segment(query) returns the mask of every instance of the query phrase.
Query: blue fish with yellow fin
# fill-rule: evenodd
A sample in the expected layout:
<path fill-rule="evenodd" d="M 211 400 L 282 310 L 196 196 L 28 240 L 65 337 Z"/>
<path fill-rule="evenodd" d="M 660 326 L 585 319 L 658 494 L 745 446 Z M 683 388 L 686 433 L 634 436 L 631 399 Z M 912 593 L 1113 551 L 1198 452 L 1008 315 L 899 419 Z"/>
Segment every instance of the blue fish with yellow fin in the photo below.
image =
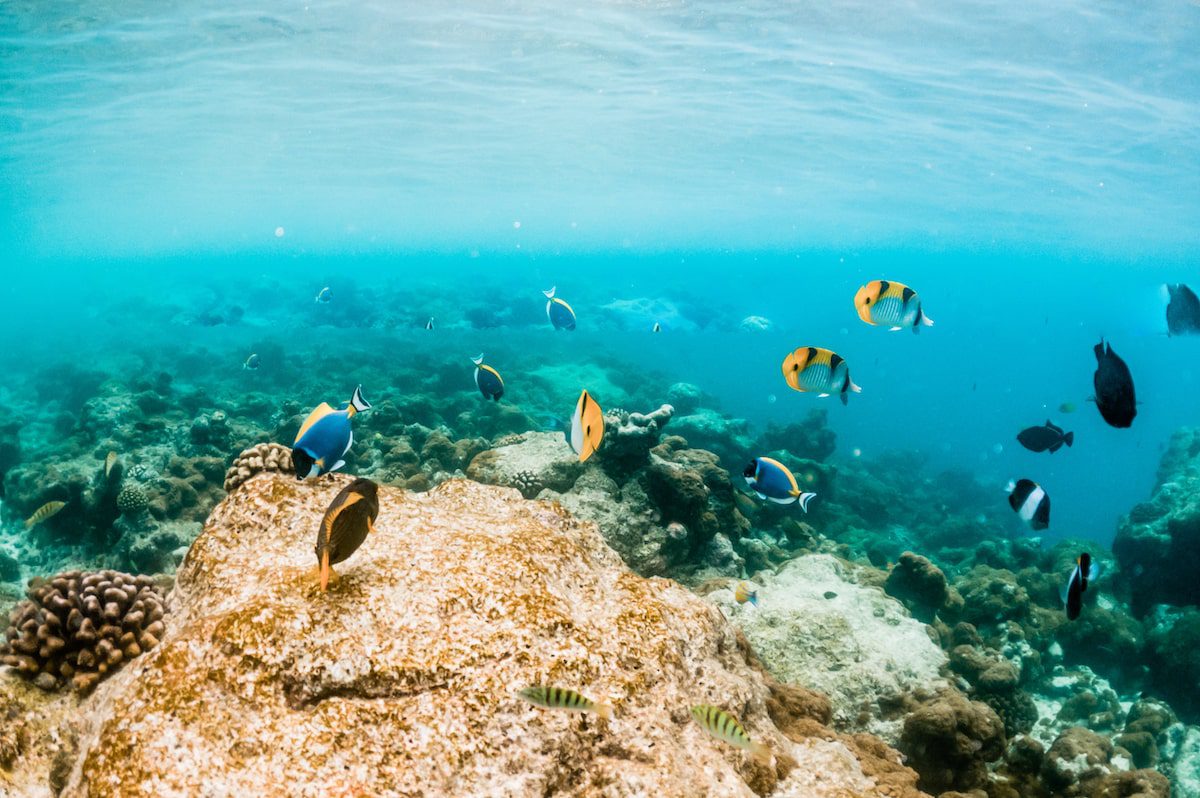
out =
<path fill-rule="evenodd" d="M 475 375 L 475 382 L 483 397 L 498 402 L 504 394 L 504 381 L 496 369 L 483 363 L 484 354 L 482 353 L 472 359 L 476 366 Z"/>
<path fill-rule="evenodd" d="M 803 492 L 799 487 L 796 478 L 786 466 L 769 457 L 757 457 L 750 461 L 743 471 L 744 479 L 759 498 L 782 504 L 798 503 L 802 510 L 807 511 L 807 505 L 816 494 Z"/>
<path fill-rule="evenodd" d="M 573 331 L 576 327 L 576 315 L 570 305 L 560 298 L 556 297 L 556 286 L 543 292 L 548 299 L 546 310 L 548 318 L 555 329 Z"/>
<path fill-rule="evenodd" d="M 333 472 L 345 465 L 344 457 L 353 444 L 351 417 L 372 407 L 361 394 L 361 386 L 357 386 L 350 401 L 336 410 L 327 403 L 321 403 L 311 412 L 298 431 L 292 450 L 293 467 L 298 480 Z"/>

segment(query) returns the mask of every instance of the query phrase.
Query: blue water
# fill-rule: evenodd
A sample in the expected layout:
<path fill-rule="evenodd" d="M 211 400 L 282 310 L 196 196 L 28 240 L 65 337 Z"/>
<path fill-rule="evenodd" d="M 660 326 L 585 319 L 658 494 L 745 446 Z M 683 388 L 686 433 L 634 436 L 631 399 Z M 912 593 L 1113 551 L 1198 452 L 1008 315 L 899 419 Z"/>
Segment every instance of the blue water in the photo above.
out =
<path fill-rule="evenodd" d="M 547 363 L 615 358 L 630 368 L 697 384 L 754 425 L 799 419 L 813 406 L 829 407 L 842 458 L 900 449 L 933 467 L 965 467 L 996 489 L 1001 514 L 1005 481 L 1028 475 L 1054 497 L 1054 535 L 1110 539 L 1118 515 L 1148 495 L 1162 443 L 1177 426 L 1200 423 L 1200 339 L 1166 339 L 1161 283 L 1200 280 L 1200 5 L 912 3 L 564 3 L 316 3 L 285 8 L 214 3 L 83 3 L 0 5 L 0 248 L 5 266 L 4 360 L 12 381 L 56 361 L 145 363 L 146 353 L 194 342 L 215 371 L 238 368 L 251 343 L 264 337 L 336 351 L 365 335 L 346 319 L 328 325 L 307 315 L 321 285 L 390 303 L 367 322 L 386 347 L 351 367 L 385 378 L 421 348 L 453 356 L 539 350 Z M 787 351 L 809 343 L 839 350 L 864 391 L 846 406 L 789 391 L 778 367 Z M 1105 335 L 1131 366 L 1143 404 L 1131 431 L 1107 428 L 1089 403 L 1094 344 Z M 916 336 L 863 326 L 850 304 L 856 287 L 878 277 L 917 287 L 936 326 Z M 613 300 L 642 298 L 689 307 L 689 320 L 650 338 L 651 313 L 624 327 L 598 311 Z M 1049 418 L 1076 432 L 1077 446 L 1052 456 L 1020 450 L 1015 432 Z M 574 336 L 553 335 L 541 319 L 541 290 L 557 284 L 581 316 Z M 247 309 L 239 327 L 203 329 L 179 319 L 219 302 Z M 512 323 L 482 331 L 458 322 L 459 308 L 493 307 Z M 756 335 L 737 329 L 747 315 L 769 317 L 773 329 Z M 420 333 L 436 296 L 439 343 Z M 345 393 L 345 375 L 323 374 L 333 397 Z M 521 375 L 505 374 L 517 397 Z"/>

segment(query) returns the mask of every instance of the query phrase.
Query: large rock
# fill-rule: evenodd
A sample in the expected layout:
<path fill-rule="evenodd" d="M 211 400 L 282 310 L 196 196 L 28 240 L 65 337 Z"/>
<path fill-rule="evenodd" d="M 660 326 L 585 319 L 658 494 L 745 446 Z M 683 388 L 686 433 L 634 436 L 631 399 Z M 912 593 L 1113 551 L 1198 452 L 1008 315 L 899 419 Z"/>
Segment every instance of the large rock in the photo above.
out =
<path fill-rule="evenodd" d="M 1180 429 L 1173 436 L 1160 464 L 1154 493 L 1150 501 L 1136 506 L 1122 519 L 1113 543 L 1113 552 L 1120 565 L 1120 578 L 1128 586 L 1133 612 L 1142 617 L 1157 603 L 1181 606 L 1200 604 L 1200 582 L 1195 577 L 1194 563 L 1200 560 L 1200 428 Z"/>
<path fill-rule="evenodd" d="M 778 573 L 759 575 L 758 606 L 735 604 L 731 590 L 716 590 L 707 597 L 723 608 L 740 628 L 767 669 L 775 678 L 821 691 L 832 699 L 835 724 L 842 729 L 872 732 L 894 743 L 898 740 L 902 724 L 889 710 L 901 696 L 919 689 L 935 689 L 946 685 L 938 673 L 948 658 L 930 637 L 925 626 L 912 618 L 901 604 L 878 588 L 855 584 L 846 565 L 828 554 L 811 554 L 789 561 Z"/>
<path fill-rule="evenodd" d="M 178 572 L 168 630 L 159 645 L 101 685 L 78 709 L 78 749 L 57 756 L 54 772 L 65 796 L 527 796 L 554 795 L 784 796 L 915 796 L 914 775 L 877 739 L 842 737 L 814 720 L 790 721 L 780 691 L 748 661 L 734 629 L 713 607 L 673 582 L 639 577 L 628 571 L 592 525 L 580 522 L 555 505 L 522 501 L 515 491 L 454 480 L 422 495 L 382 488 L 377 530 L 340 570 L 340 583 L 322 594 L 312 580 L 314 534 L 324 509 L 350 478 L 339 474 L 306 484 L 277 473 L 254 475 L 215 509 Z M 706 736 L 688 715 L 690 704 L 717 703 L 739 713 L 750 733 L 777 754 L 770 768 Z M 617 707 L 610 722 L 536 709 L 516 698 L 516 689 L 538 681 L 573 687 Z"/>

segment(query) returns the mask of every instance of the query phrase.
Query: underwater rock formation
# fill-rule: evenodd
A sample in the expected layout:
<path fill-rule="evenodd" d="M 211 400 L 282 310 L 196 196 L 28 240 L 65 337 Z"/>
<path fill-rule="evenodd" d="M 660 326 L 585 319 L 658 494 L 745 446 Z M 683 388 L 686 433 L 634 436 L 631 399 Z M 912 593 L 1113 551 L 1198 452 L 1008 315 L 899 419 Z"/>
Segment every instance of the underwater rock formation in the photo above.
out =
<path fill-rule="evenodd" d="M 904 693 L 946 686 L 939 672 L 947 657 L 930 638 L 925 626 L 909 616 L 904 607 L 877 588 L 855 584 L 846 565 L 827 554 L 811 554 L 791 560 L 775 574 L 758 574 L 758 607 L 736 604 L 731 589 L 713 591 L 706 597 L 721 607 L 741 630 L 768 671 L 779 680 L 812 688 L 828 695 L 833 703 L 835 723 L 839 729 L 867 731 L 893 743 L 900 737 L 901 722 L 889 709 Z"/>
<path fill-rule="evenodd" d="M 956 590 L 948 585 L 945 574 L 927 558 L 907 551 L 902 554 L 889 574 L 884 587 L 886 593 L 902 601 L 915 617 L 925 623 L 931 623 L 938 611 L 943 611 L 950 619 L 963 608 L 963 600 Z"/>
<path fill-rule="evenodd" d="M 1177 606 L 1200 605 L 1200 580 L 1196 580 L 1194 564 L 1200 560 L 1200 428 L 1180 429 L 1172 437 L 1160 463 L 1154 492 L 1150 501 L 1136 505 L 1120 524 L 1111 548 L 1120 566 L 1120 579 L 1127 588 L 1134 613 L 1139 617 L 1149 612 L 1153 605 L 1163 603 Z"/>
<path fill-rule="evenodd" d="M 552 505 L 522 501 L 513 491 L 453 480 L 421 495 L 382 487 L 376 531 L 341 569 L 338 584 L 323 594 L 312 579 L 314 530 L 331 498 L 352 478 L 336 474 L 309 484 L 268 472 L 251 478 L 216 508 L 178 573 L 168 631 L 155 649 L 106 682 L 81 709 L 78 750 L 57 768 L 66 796 L 152 796 L 205 793 L 265 796 L 392 795 L 518 796 L 533 795 L 808 796 L 812 798 L 915 796 L 915 775 L 878 739 L 842 737 L 820 724 L 821 705 L 766 681 L 749 661 L 733 627 L 712 607 L 675 583 L 632 575 L 591 524 L 581 523 Z M 689 718 L 688 706 L 707 702 L 729 708 L 776 756 L 768 767 L 709 737 Z M 611 722 L 539 709 L 518 699 L 516 690 L 536 682 L 569 686 L 616 706 Z"/>
<path fill-rule="evenodd" d="M 909 763 L 921 774 L 919 787 L 936 795 L 953 790 L 963 792 L 981 788 L 988 784 L 988 764 L 1000 758 L 1004 751 L 1005 743 L 1003 724 L 993 710 L 985 704 L 970 701 L 955 690 L 946 690 L 925 698 L 913 712 L 905 717 L 899 744 Z"/>
<path fill-rule="evenodd" d="M 103 678 L 156 645 L 164 630 L 164 609 L 162 596 L 152 578 L 109 571 L 89 573 L 73 571 L 59 574 L 49 579 L 32 581 L 26 599 L 12 611 L 5 642 L 0 648 L 0 663 L 14 668 L 43 689 L 51 690 L 69 682 L 78 692 L 89 692 Z"/>

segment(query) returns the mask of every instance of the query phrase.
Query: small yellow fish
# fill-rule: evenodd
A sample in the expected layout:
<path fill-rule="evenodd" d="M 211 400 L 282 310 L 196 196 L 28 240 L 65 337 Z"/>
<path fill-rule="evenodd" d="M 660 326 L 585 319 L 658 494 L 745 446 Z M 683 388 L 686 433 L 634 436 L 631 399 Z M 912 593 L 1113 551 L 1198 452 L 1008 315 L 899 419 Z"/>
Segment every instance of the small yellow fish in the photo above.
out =
<path fill-rule="evenodd" d="M 119 456 L 116 451 L 109 451 L 105 459 L 104 468 L 104 473 L 106 480 L 111 479 L 113 470 L 117 465 L 119 461 Z"/>
<path fill-rule="evenodd" d="M 46 503 L 39 508 L 26 520 L 24 525 L 27 530 L 51 518 L 63 509 L 67 504 L 62 501 L 51 501 Z"/>
<path fill-rule="evenodd" d="M 743 581 L 737 585 L 735 592 L 735 598 L 740 605 L 748 602 L 755 606 L 758 606 L 757 591 L 750 583 Z"/>
<path fill-rule="evenodd" d="M 533 685 L 520 690 L 518 695 L 527 701 L 542 708 L 566 710 L 570 712 L 587 713 L 595 713 L 600 717 L 606 719 L 610 718 L 612 710 L 608 705 L 596 703 L 571 689 L 540 685 Z"/>
<path fill-rule="evenodd" d="M 761 762 L 768 763 L 772 757 L 770 751 L 764 744 L 753 742 L 745 729 L 733 715 L 717 707 L 709 705 L 696 705 L 691 708 L 691 712 L 696 721 L 713 737 L 748 752 Z"/>

